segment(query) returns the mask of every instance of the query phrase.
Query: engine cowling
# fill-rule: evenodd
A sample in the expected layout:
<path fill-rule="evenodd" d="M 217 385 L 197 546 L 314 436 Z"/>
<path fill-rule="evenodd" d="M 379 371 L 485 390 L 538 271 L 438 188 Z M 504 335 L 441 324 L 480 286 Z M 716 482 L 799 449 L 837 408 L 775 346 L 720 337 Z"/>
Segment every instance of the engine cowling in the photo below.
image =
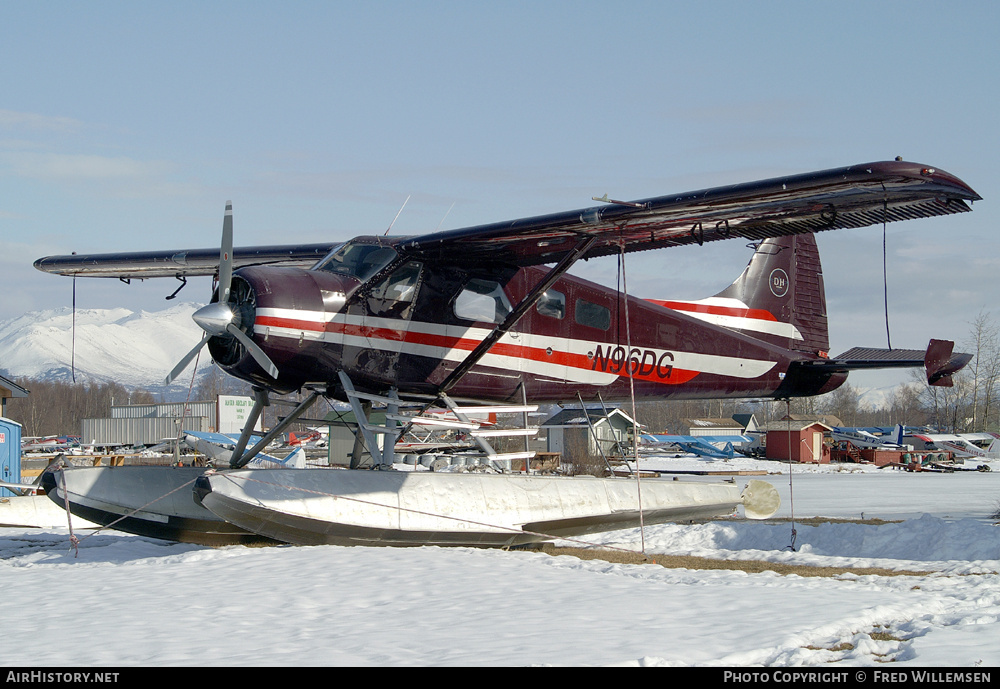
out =
<path fill-rule="evenodd" d="M 275 364 L 279 372 L 277 378 L 271 377 L 238 339 L 227 334 L 210 338 L 208 344 L 213 360 L 229 374 L 283 394 L 297 390 L 307 383 L 335 382 L 340 350 L 338 334 L 332 327 L 333 316 L 342 309 L 349 295 L 361 285 L 359 281 L 349 277 L 295 268 L 258 266 L 240 269 L 233 274 L 228 303 L 237 326 L 260 347 Z"/>

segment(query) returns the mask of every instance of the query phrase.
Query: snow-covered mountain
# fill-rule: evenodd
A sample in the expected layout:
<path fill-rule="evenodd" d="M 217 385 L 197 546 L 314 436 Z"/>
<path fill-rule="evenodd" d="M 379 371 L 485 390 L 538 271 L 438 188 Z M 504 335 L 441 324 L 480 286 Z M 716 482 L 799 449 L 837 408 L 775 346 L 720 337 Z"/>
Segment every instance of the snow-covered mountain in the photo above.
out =
<path fill-rule="evenodd" d="M 73 311 L 69 308 L 27 313 L 17 318 L 0 322 L 0 369 L 9 377 L 27 377 L 49 380 L 71 380 L 74 368 L 77 381 L 113 381 L 130 388 L 142 387 L 154 391 L 162 390 L 165 376 L 201 338 L 202 330 L 191 320 L 191 314 L 201 305 L 192 303 L 180 303 L 161 311 L 132 311 L 124 308 L 104 309 L 78 309 L 75 314 L 75 352 L 74 356 Z M 185 388 L 192 382 L 190 366 L 172 385 L 171 389 Z M 207 350 L 203 350 L 198 366 L 199 377 L 212 364 Z"/>

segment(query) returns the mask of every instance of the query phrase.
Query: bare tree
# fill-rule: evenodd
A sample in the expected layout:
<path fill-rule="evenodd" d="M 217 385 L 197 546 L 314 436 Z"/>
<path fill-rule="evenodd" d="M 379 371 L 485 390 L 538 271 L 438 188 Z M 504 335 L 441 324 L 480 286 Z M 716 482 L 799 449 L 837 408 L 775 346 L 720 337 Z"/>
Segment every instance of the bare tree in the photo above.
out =
<path fill-rule="evenodd" d="M 849 426 L 857 426 L 860 407 L 860 396 L 856 388 L 846 382 L 832 392 L 822 396 L 825 411 L 836 416 L 844 423 Z"/>
<path fill-rule="evenodd" d="M 969 348 L 973 355 L 973 359 L 967 369 L 969 376 L 968 392 L 971 399 L 970 404 L 971 426 L 974 430 L 983 427 L 981 423 L 987 412 L 996 380 L 996 364 L 992 359 L 997 349 L 997 327 L 988 313 L 981 311 L 972 322 L 970 334 L 962 346 Z"/>
<path fill-rule="evenodd" d="M 926 425 L 928 415 L 921 402 L 921 385 L 910 383 L 899 386 L 891 392 L 887 399 L 889 404 L 890 418 L 890 423 L 900 423 L 906 425 Z"/>

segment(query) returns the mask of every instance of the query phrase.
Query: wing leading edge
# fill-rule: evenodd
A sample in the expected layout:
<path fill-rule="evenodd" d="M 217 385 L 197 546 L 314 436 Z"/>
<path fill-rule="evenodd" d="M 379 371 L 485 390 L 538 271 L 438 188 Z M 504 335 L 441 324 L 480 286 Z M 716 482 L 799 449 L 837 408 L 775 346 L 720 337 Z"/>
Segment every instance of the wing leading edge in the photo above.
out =
<path fill-rule="evenodd" d="M 520 266 L 555 262 L 586 235 L 598 237 L 583 259 L 627 251 L 639 251 L 740 237 L 752 240 L 834 229 L 859 227 L 916 218 L 971 211 L 967 203 L 981 198 L 971 187 L 949 173 L 918 163 L 892 161 L 872 163 L 628 202 L 612 202 L 608 205 L 430 234 L 407 239 L 398 246 L 405 253 L 430 260 L 466 262 L 477 258 L 506 261 Z"/>
<path fill-rule="evenodd" d="M 109 277 L 125 279 L 139 279 L 163 277 L 179 277 L 212 276 L 218 272 L 220 260 L 219 247 L 208 249 L 111 253 L 103 254 L 52 256 L 38 259 L 34 263 L 35 268 L 44 272 L 69 276 L 76 275 L 86 277 Z M 253 265 L 274 265 L 310 267 L 330 252 L 340 242 L 303 245 L 283 245 L 233 248 L 233 269 Z"/>

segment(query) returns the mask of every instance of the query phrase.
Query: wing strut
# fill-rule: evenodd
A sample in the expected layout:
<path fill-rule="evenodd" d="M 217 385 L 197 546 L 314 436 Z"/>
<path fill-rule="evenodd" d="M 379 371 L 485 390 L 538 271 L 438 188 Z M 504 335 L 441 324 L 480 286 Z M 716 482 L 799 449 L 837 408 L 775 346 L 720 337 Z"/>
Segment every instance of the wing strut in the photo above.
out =
<path fill-rule="evenodd" d="M 521 301 L 501 323 L 452 371 L 439 388 L 440 395 L 446 393 L 464 377 L 494 345 L 504 335 L 532 308 L 545 291 L 568 270 L 596 242 L 597 236 L 583 236 L 573 249 L 569 251 Z"/>
<path fill-rule="evenodd" d="M 282 419 L 249 450 L 245 454 L 239 455 L 234 451 L 233 458 L 230 463 L 231 468 L 238 469 L 246 465 L 249 461 L 263 450 L 273 439 L 277 437 L 312 405 L 321 393 L 314 390 L 306 399 L 296 406 L 290 414 Z M 263 389 L 255 388 L 256 401 L 251 413 L 254 423 L 262 408 L 267 405 L 267 394 Z M 244 448 L 247 442 L 244 437 L 249 438 L 248 430 L 252 430 L 252 425 L 248 422 L 241 435 L 240 443 Z M 259 389 L 261 394 L 257 395 Z"/>
<path fill-rule="evenodd" d="M 230 462 L 231 466 L 242 457 L 247 444 L 259 417 L 265 407 L 270 405 L 269 396 L 264 388 L 254 386 L 253 391 L 255 401 L 242 430 L 240 436 L 231 456 Z"/>

